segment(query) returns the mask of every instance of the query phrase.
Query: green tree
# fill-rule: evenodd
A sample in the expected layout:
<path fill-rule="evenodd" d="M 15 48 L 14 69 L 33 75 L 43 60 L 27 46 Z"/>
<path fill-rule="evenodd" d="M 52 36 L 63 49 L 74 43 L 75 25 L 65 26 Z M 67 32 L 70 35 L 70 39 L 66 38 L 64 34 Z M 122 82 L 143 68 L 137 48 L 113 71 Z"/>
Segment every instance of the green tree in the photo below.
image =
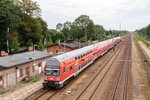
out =
<path fill-rule="evenodd" d="M 17 2 L 16 0 L 17 4 L 21 9 L 22 13 L 30 16 L 36 17 L 40 16 L 41 9 L 40 8 L 37 2 L 36 1 L 28 0 L 17 0 Z"/>
<path fill-rule="evenodd" d="M 95 30 L 97 39 L 100 40 L 102 40 L 99 38 L 101 38 L 106 35 L 103 35 L 105 32 L 105 30 L 102 25 L 95 25 Z M 101 33 L 102 35 L 100 35 Z"/>
<path fill-rule="evenodd" d="M 29 39 L 26 44 L 28 47 L 31 46 L 33 46 L 33 43 L 31 39 Z"/>
<path fill-rule="evenodd" d="M 71 22 L 68 22 L 68 21 L 64 23 L 63 26 L 62 31 L 64 34 L 65 35 L 65 39 L 70 39 L 71 37 L 71 30 L 70 32 L 71 28 Z"/>
<path fill-rule="evenodd" d="M 146 27 L 145 32 L 145 38 L 149 40 L 150 40 L 150 24 Z"/>
<path fill-rule="evenodd" d="M 47 36 L 48 27 L 47 29 L 48 26 L 47 23 L 40 17 L 39 17 L 36 19 L 40 22 L 41 26 L 41 33 L 44 37 L 45 39 Z"/>
<path fill-rule="evenodd" d="M 98 34 L 99 40 L 99 41 L 103 41 L 107 39 L 107 36 L 104 34 Z"/>
<path fill-rule="evenodd" d="M 87 42 L 88 37 L 87 32 L 87 28 L 91 20 L 90 20 L 89 16 L 85 15 L 80 15 L 79 17 L 74 20 L 76 21 L 74 21 L 76 25 L 79 29 L 83 30 L 84 34 L 85 42 Z"/>
<path fill-rule="evenodd" d="M 75 40 L 80 41 L 81 38 L 82 38 L 82 40 L 83 43 L 85 41 L 84 38 L 81 37 L 83 37 L 84 37 L 84 34 L 82 33 L 84 33 L 82 29 L 79 27 L 78 28 L 75 22 L 73 22 L 71 26 L 71 31 L 70 29 L 71 33 L 71 37 Z"/>
<path fill-rule="evenodd" d="M 12 38 L 10 41 L 10 49 L 11 53 L 17 53 L 17 52 L 19 49 L 19 43 L 17 39 L 18 38 Z"/>
<path fill-rule="evenodd" d="M 33 44 L 37 44 L 40 40 L 44 38 L 44 36 L 40 33 L 42 32 L 42 28 L 41 24 L 37 18 L 34 18 L 28 15 L 23 14 L 21 18 L 22 18 L 22 22 L 21 22 L 19 27 L 18 29 L 19 35 L 19 39 L 22 46 L 27 46 L 27 43 L 26 42 L 30 39 L 31 39 Z"/>
<path fill-rule="evenodd" d="M 61 42 L 65 40 L 65 36 L 64 36 L 63 32 L 57 32 L 56 30 L 52 29 L 50 30 L 48 30 L 48 40 L 52 41 L 52 43 L 58 43 L 59 40 Z"/>
<path fill-rule="evenodd" d="M 65 34 L 64 36 L 63 32 L 56 32 L 56 38 L 55 36 L 56 40 L 59 40 L 61 42 L 65 40 Z"/>
<path fill-rule="evenodd" d="M 38 44 L 37 50 L 43 51 L 44 50 L 44 46 L 42 40 L 40 40 L 40 42 Z"/>
<path fill-rule="evenodd" d="M 62 29 L 63 25 L 60 23 L 59 22 L 56 26 L 56 30 L 60 32 Z"/>
<path fill-rule="evenodd" d="M 8 34 L 7 29 L 9 26 L 10 31 L 13 30 L 15 30 L 17 27 L 20 21 L 20 16 L 19 18 L 20 10 L 18 7 L 19 6 L 14 5 L 14 2 L 11 0 L 0 0 L 0 50 L 5 50 L 6 52 L 7 47 L 6 43 Z M 12 33 L 10 32 L 9 32 L 10 34 Z"/>
<path fill-rule="evenodd" d="M 56 35 L 57 31 L 53 29 L 49 29 L 48 32 L 48 41 L 52 41 L 52 43 L 55 43 L 56 39 Z"/>
<path fill-rule="evenodd" d="M 87 37 L 88 35 L 87 39 L 91 41 L 92 40 L 96 40 L 96 32 L 94 22 L 91 20 L 90 20 L 88 25 L 87 28 Z"/>

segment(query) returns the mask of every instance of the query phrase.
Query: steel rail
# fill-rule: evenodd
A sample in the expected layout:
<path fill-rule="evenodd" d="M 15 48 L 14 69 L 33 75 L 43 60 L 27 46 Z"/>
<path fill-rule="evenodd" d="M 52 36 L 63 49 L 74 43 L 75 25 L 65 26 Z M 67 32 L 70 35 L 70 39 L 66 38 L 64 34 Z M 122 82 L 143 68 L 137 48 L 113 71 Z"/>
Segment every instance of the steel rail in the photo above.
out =
<path fill-rule="evenodd" d="M 75 99 L 78 100 L 80 97 L 84 92 L 90 85 L 99 74 L 105 67 L 110 61 L 114 56 L 115 56 L 115 58 L 118 56 L 123 47 L 123 45 L 118 51 L 116 54 L 118 55 L 116 55 L 112 55 L 108 60 L 102 67 L 103 68 L 99 70 L 95 75 L 91 81 L 89 81 L 89 82 L 83 89 Z M 91 92 L 90 99 L 94 93 L 94 92 L 94 90 L 92 94 Z M 109 66 L 108 71 L 110 68 Z M 107 73 L 106 71 L 105 76 Z M 100 80 L 99 84 L 101 82 Z M 95 90 L 97 88 L 93 89 Z M 116 59 L 114 59 L 114 60 L 115 60 Z M 103 76 L 103 78 L 104 78 L 104 77 Z M 102 80 L 103 80 L 103 79 L 102 78 Z M 96 85 L 96 87 L 97 87 L 97 86 Z"/>

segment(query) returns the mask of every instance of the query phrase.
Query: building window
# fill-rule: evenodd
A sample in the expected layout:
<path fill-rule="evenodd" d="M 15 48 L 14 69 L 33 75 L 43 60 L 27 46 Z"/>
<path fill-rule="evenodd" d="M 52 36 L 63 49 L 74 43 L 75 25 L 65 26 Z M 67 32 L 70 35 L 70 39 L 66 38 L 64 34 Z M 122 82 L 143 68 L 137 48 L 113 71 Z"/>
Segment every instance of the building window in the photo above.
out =
<path fill-rule="evenodd" d="M 21 68 L 20 70 L 20 77 L 24 76 L 23 75 L 23 72 Z"/>
<path fill-rule="evenodd" d="M 70 67 L 70 70 L 72 70 L 72 64 Z"/>
<path fill-rule="evenodd" d="M 67 72 L 66 71 L 66 67 L 63 68 L 63 73 Z"/>
<path fill-rule="evenodd" d="M 17 77 L 22 77 L 23 75 L 22 69 L 17 69 Z"/>
<path fill-rule="evenodd" d="M 33 65 L 32 70 L 34 73 L 34 67 Z"/>
<path fill-rule="evenodd" d="M 4 87 L 3 86 L 3 83 L 2 76 L 0 76 L 0 88 Z"/>

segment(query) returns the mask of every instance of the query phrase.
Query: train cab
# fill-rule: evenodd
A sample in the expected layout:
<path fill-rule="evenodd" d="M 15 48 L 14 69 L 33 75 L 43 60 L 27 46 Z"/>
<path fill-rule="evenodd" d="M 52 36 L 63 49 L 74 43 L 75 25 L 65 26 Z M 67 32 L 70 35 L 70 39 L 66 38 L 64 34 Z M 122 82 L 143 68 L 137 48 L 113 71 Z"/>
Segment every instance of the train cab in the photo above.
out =
<path fill-rule="evenodd" d="M 59 84 L 60 78 L 60 63 L 57 59 L 53 58 L 50 59 L 46 62 L 44 74 L 44 79 L 43 86 L 46 87 L 58 87 L 61 85 Z"/>

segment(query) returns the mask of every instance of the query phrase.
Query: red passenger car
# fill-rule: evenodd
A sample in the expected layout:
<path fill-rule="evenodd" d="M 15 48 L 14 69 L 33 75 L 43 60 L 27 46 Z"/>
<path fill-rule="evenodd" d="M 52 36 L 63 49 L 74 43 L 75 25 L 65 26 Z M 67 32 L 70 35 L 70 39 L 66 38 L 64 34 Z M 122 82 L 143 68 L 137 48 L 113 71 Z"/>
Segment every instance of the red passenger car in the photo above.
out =
<path fill-rule="evenodd" d="M 83 70 L 88 66 L 94 62 L 94 60 L 100 56 L 101 56 L 105 53 L 110 49 L 116 45 L 121 41 L 121 37 L 118 37 L 111 39 L 101 42 L 88 46 L 82 48 L 69 52 L 56 56 L 51 58 L 46 62 L 43 86 L 47 88 L 51 88 L 51 87 L 55 88 L 59 88 L 63 86 L 67 83 L 68 80 L 78 75 Z"/>

